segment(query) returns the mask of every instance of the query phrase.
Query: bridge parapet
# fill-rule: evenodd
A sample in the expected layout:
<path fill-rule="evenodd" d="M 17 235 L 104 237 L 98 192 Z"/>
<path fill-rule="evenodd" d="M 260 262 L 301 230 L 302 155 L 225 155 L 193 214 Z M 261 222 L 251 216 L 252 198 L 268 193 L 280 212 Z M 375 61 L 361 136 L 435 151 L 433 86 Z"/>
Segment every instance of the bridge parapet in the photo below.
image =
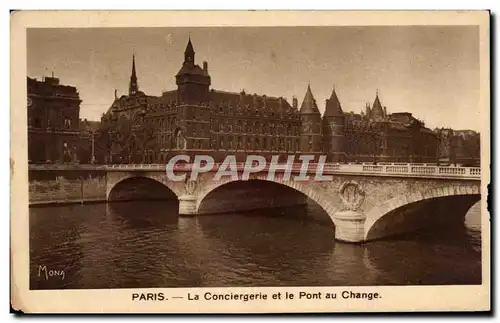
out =
<path fill-rule="evenodd" d="M 456 179 L 481 180 L 481 168 L 477 167 L 430 166 L 410 164 L 367 165 L 365 164 L 348 164 L 329 163 L 324 164 L 323 175 L 345 174 L 375 176 L 417 177 L 430 178 L 451 178 Z M 118 164 L 105 166 L 107 171 L 161 171 L 166 172 L 168 165 L 160 164 Z M 198 168 L 192 164 L 177 164 L 167 169 L 179 172 L 189 172 Z M 291 168 L 291 172 L 295 174 L 300 173 L 306 166 L 297 162 Z M 307 166 L 307 174 L 315 173 L 318 168 L 318 163 L 310 163 Z M 277 173 L 284 172 L 285 164 L 277 164 Z M 245 163 L 237 163 L 237 168 L 238 172 L 244 171 Z M 215 163 L 211 171 L 215 172 L 221 167 L 222 163 Z M 268 164 L 262 171 L 270 170 Z"/>

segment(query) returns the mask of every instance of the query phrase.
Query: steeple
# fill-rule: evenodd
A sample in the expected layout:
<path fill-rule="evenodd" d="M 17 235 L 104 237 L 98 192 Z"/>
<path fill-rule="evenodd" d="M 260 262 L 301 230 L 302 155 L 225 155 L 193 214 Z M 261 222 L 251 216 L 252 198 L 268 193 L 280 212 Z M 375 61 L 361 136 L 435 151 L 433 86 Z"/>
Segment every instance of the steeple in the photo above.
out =
<path fill-rule="evenodd" d="M 299 112 L 301 114 L 320 114 L 320 113 L 317 106 L 316 101 L 313 96 L 310 86 L 308 83 L 308 87 L 304 98 Z"/>
<path fill-rule="evenodd" d="M 195 59 L 195 53 L 189 34 L 189 39 L 184 54 L 184 64 L 194 65 Z"/>
<path fill-rule="evenodd" d="M 135 53 L 133 56 L 132 67 L 132 71 L 130 79 L 129 88 L 129 95 L 133 95 L 137 93 L 138 92 L 138 88 L 136 72 L 135 63 Z"/>
<path fill-rule="evenodd" d="M 189 38 L 184 54 L 184 60 L 180 69 L 176 75 L 176 83 L 178 87 L 177 102 L 181 103 L 200 104 L 200 102 L 208 103 L 210 100 L 209 88 L 211 83 L 211 79 L 208 70 L 208 63 L 204 61 L 203 68 L 195 64 L 195 52 L 190 37 Z"/>
<path fill-rule="evenodd" d="M 339 99 L 338 98 L 334 87 L 332 91 L 332 93 L 330 97 L 326 102 L 326 106 L 325 110 L 324 117 L 343 116 L 344 116 Z"/>

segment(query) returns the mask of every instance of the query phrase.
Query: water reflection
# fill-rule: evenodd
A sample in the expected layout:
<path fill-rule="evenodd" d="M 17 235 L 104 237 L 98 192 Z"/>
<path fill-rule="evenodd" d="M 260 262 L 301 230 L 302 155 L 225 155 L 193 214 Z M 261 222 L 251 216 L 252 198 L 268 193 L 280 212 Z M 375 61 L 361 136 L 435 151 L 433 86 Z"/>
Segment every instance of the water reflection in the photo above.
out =
<path fill-rule="evenodd" d="M 110 288 L 222 286 L 389 285 L 416 284 L 480 284 L 481 278 L 479 207 L 473 208 L 466 220 L 466 226 L 447 230 L 431 231 L 363 245 L 353 245 L 334 242 L 334 226 L 321 208 L 314 206 L 275 209 L 238 214 L 208 215 L 194 217 L 177 217 L 177 202 L 129 202 L 37 208 L 30 209 L 30 256 L 31 272 L 30 283 L 32 289 L 63 288 Z M 64 268 L 66 279 L 43 279 L 36 274 L 39 264 L 55 269 Z"/>

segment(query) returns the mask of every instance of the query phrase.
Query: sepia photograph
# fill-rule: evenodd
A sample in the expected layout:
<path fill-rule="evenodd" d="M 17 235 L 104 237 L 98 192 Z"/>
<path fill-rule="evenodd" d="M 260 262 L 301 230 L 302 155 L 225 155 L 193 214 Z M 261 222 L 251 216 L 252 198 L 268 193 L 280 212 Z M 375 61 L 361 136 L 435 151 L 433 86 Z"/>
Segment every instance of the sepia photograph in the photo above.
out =
<path fill-rule="evenodd" d="M 21 12 L 11 16 L 13 49 L 20 48 L 13 67 L 13 123 L 11 160 L 12 200 L 12 266 L 17 266 L 10 285 L 21 307 L 34 312 L 120 310 L 143 312 L 286 312 L 440 310 L 489 310 L 490 286 L 490 226 L 486 204 L 490 161 L 489 73 L 489 12 L 323 12 L 274 12 L 281 21 L 268 12 L 183 12 L 115 12 Z M 36 299 L 57 297 L 71 304 L 67 309 L 33 304 Z M 440 292 L 449 301 L 433 302 L 421 299 Z M 87 299 L 90 305 L 78 307 L 78 299 Z"/>

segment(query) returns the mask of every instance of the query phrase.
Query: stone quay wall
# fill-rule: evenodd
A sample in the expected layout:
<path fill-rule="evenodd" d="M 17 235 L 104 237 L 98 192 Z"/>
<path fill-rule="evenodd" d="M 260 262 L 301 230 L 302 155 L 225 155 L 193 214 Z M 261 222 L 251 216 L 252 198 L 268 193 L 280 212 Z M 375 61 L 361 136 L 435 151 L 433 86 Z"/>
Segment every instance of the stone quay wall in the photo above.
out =
<path fill-rule="evenodd" d="M 69 167 L 58 169 L 54 167 L 47 166 L 29 170 L 29 202 L 30 206 L 52 204 L 80 203 L 99 202 L 106 200 L 106 176 L 103 170 L 95 169 L 88 169 L 77 167 L 73 168 Z"/>

